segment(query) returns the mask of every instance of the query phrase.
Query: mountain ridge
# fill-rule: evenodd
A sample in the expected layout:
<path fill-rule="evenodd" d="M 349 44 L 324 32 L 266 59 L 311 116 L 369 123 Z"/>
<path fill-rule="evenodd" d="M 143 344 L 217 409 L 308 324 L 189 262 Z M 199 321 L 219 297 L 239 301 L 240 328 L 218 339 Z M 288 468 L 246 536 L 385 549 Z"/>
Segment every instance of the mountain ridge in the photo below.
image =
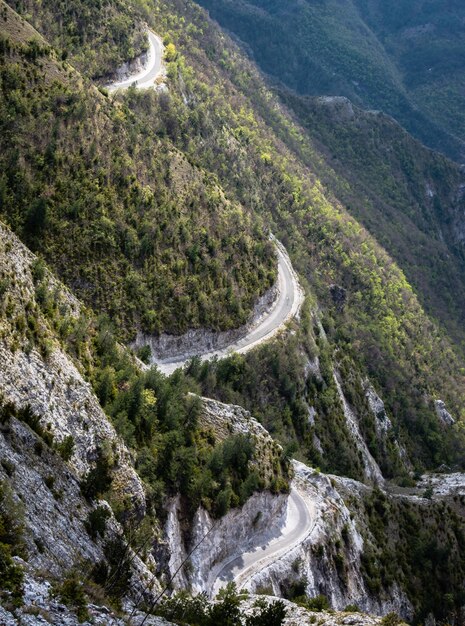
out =
<path fill-rule="evenodd" d="M 459 162 L 463 162 L 463 96 L 459 88 L 463 81 L 460 63 L 465 44 L 457 26 L 463 18 L 463 7 L 456 3 L 449 3 L 450 20 L 442 19 L 443 4 L 418 0 L 413 3 L 398 0 L 389 12 L 378 0 L 355 0 L 344 3 L 334 0 L 291 2 L 252 0 L 235 3 L 230 0 L 201 0 L 202 4 L 221 25 L 236 34 L 252 51 L 259 66 L 276 79 L 303 95 L 325 95 L 346 96 L 363 108 L 380 109 L 392 115 L 415 136 L 428 145 L 444 152 Z M 400 25 L 411 21 L 411 37 L 403 40 Z M 451 57 L 459 63 L 456 80 L 449 66 Z M 436 40 L 434 29 L 421 31 L 432 19 L 437 25 Z M 406 73 L 421 83 L 416 88 L 411 86 Z M 442 95 L 448 93 L 449 100 Z"/>

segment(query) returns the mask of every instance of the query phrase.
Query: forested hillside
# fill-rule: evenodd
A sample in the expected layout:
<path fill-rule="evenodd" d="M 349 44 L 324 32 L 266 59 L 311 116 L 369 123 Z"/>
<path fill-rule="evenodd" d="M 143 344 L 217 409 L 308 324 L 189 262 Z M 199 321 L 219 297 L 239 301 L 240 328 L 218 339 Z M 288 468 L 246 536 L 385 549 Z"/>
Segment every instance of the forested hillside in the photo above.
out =
<path fill-rule="evenodd" d="M 465 277 L 464 203 L 463 190 L 465 179 L 462 169 L 446 158 L 425 148 L 386 114 L 362 111 L 343 98 L 324 97 L 304 98 L 282 91 L 281 95 L 308 131 L 325 161 L 319 170 L 327 188 L 343 202 L 349 212 L 361 222 L 392 255 L 405 273 L 427 311 L 447 329 L 460 349 L 464 348 Z"/>
<path fill-rule="evenodd" d="M 80 76 L 25 24 L 18 31 L 7 12 L 2 47 L 3 54 L 1 116 L 2 145 L 0 187 L 0 213 L 32 249 L 40 251 L 70 287 L 99 313 L 109 313 L 126 337 L 132 337 L 138 327 L 154 334 L 166 330 L 177 333 L 200 326 L 224 330 L 244 323 L 256 299 L 275 281 L 275 260 L 265 224 L 247 208 L 227 199 L 215 179 L 180 152 L 166 132 L 178 121 L 163 117 L 162 128 L 142 122 L 123 101 L 114 104 Z"/>
<path fill-rule="evenodd" d="M 275 225 L 274 230 L 287 246 L 297 267 L 305 278 L 323 310 L 333 350 L 337 346 L 337 360 L 343 360 L 343 354 L 360 364 L 382 394 L 402 431 L 406 428 L 414 448 L 424 448 L 422 453 L 417 449 L 414 455 L 434 464 L 432 450 L 425 455 L 425 450 L 453 434 L 442 431 L 432 406 L 425 402 L 424 390 L 431 397 L 445 395 L 445 384 L 453 391 L 446 403 L 459 391 L 453 413 L 461 414 L 460 389 L 463 383 L 459 361 L 424 314 L 404 275 L 386 254 L 335 199 L 332 191 L 325 191 L 319 177 L 309 172 L 308 165 L 313 161 L 310 171 L 314 173 L 322 160 L 308 138 L 277 105 L 253 68 L 233 48 L 225 51 L 224 36 L 191 7 L 180 3 L 178 11 L 192 24 L 189 34 L 171 18 L 167 5 L 164 15 L 186 59 L 179 57 L 172 70 L 178 77 L 178 86 L 193 95 L 188 117 L 183 119 L 184 102 L 173 83 L 170 104 L 177 120 L 186 119 L 185 133 L 192 137 L 187 148 L 196 152 L 207 166 L 217 172 L 226 189 L 257 210 Z M 347 290 L 343 307 L 335 306 L 330 287 L 335 284 Z M 140 115 L 146 110 L 137 101 L 145 103 L 149 96 L 143 93 L 133 99 Z M 197 140 L 188 130 L 193 121 L 200 126 L 201 139 Z M 218 68 L 208 60 L 220 54 L 223 60 Z M 325 396 L 325 413 L 331 414 L 331 400 Z M 210 93 L 199 86 L 200 79 L 210 85 Z M 227 127 L 234 140 L 225 142 Z M 197 69 L 193 73 L 186 65 L 188 60 Z"/>
<path fill-rule="evenodd" d="M 229 327 L 242 321 L 254 297 L 273 282 L 272 253 L 264 223 L 283 240 L 319 306 L 329 341 L 327 385 L 334 391 L 320 398 L 319 421 L 338 405 L 330 367 L 346 362 L 360 380 L 367 374 L 383 397 L 399 431 L 420 467 L 460 460 L 454 441 L 462 437 L 460 425 L 445 430 L 435 413 L 434 400 L 441 398 L 455 417 L 461 417 L 464 383 L 455 349 L 423 311 L 404 274 L 335 197 L 336 189 L 324 189 L 322 178 L 335 176 L 307 135 L 279 107 L 254 69 L 194 5 L 179 2 L 159 5 L 151 20 L 159 33 L 174 41 L 178 51 L 168 66 L 169 93 L 130 91 L 110 99 L 88 84 L 76 89 L 63 68 L 53 81 L 47 66 L 56 66 L 52 51 L 29 54 L 23 43 L 5 44 L 7 80 L 17 80 L 13 91 L 4 80 L 4 108 L 20 106 L 12 127 L 7 114 L 2 155 L 14 161 L 4 168 L 4 216 L 32 247 L 40 252 L 97 312 L 108 311 L 124 337 L 130 337 L 140 323 L 149 332 L 179 332 L 191 326 Z M 32 66 L 31 70 L 49 78 L 50 88 L 38 92 L 22 68 Z M 26 136 L 31 137 L 44 156 L 20 153 Z M 338 305 L 333 298 L 332 284 L 340 287 L 344 299 Z M 46 193 L 38 194 L 54 171 Z M 85 129 L 95 128 L 90 143 Z"/>
<path fill-rule="evenodd" d="M 309 563 L 331 563 L 326 570 L 348 594 L 351 561 L 361 563 L 357 576 L 371 606 L 385 607 L 386 597 L 409 597 L 405 612 L 419 620 L 432 610 L 430 598 L 447 598 L 447 609 L 436 615 L 457 615 L 464 602 L 458 574 L 464 542 L 461 522 L 452 514 L 439 502 L 430 517 L 430 529 L 416 544 L 406 536 L 418 530 L 417 505 L 390 504 L 378 492 L 389 479 L 393 489 L 412 488 L 424 470 L 461 471 L 464 467 L 465 432 L 463 175 L 455 164 L 421 146 L 387 116 L 362 112 L 343 99 L 304 99 L 283 89 L 275 94 L 258 69 L 197 3 L 186 0 L 136 0 L 118 3 L 13 3 L 23 18 L 0 0 L 0 218 L 9 225 L 1 228 L 0 268 L 1 344 L 0 382 L 8 401 L 1 400 L 2 478 L 15 484 L 29 466 L 36 468 L 47 491 L 47 512 L 60 497 L 73 505 L 84 548 L 90 540 L 101 565 L 86 576 L 74 573 L 75 588 L 85 579 L 85 593 L 97 603 L 100 593 L 118 609 L 130 586 L 112 591 L 124 560 L 114 563 L 115 553 L 143 555 L 138 574 L 154 588 L 173 585 L 166 573 L 185 563 L 184 580 L 193 580 L 190 540 L 216 529 L 217 521 L 263 492 L 278 502 L 289 490 L 289 461 L 294 457 L 316 469 L 311 493 L 332 491 L 337 479 L 318 476 L 320 470 L 361 481 L 348 499 L 360 526 L 337 505 L 320 514 L 336 521 L 322 543 L 310 548 Z M 180 335 L 189 329 L 232 330 L 246 321 L 255 303 L 276 281 L 276 257 L 270 231 L 286 246 L 307 296 L 299 315 L 276 337 L 247 354 L 202 363 L 198 357 L 169 378 L 138 360 L 128 347 L 137 332 Z M 166 80 L 164 88 L 107 92 L 102 76 L 143 49 L 147 25 L 164 40 Z M 241 406 L 216 408 L 212 419 L 233 415 L 223 438 L 209 425 L 202 396 Z M 28 546 L 37 562 L 49 558 L 49 548 L 31 534 Z M 11 539 L 3 551 L 14 589 L 18 589 Z M 432 538 L 438 528 L 447 545 L 455 571 Z M 288 595 L 309 607 L 305 580 Z M 244 425 L 242 406 L 257 420 L 253 437 Z M 126 545 L 107 546 L 107 525 Z M 249 521 L 250 528 L 267 524 L 260 508 Z M 59 482 L 45 472 L 44 446 Z M 373 548 L 373 544 L 398 539 L 401 547 Z M 290 575 L 296 585 L 301 564 L 296 558 Z M 433 579 L 424 573 L 437 562 L 441 569 Z M 179 538 L 176 552 L 169 553 L 171 535 Z M 253 12 L 266 23 L 265 5 Z M 460 145 L 440 130 L 439 139 Z M 392 65 L 393 84 L 398 85 L 398 70 Z M 150 349 L 138 353 L 149 363 Z"/>
<path fill-rule="evenodd" d="M 220 24 L 237 35 L 246 45 L 261 68 L 276 79 L 302 95 L 332 95 L 345 96 L 364 108 L 379 109 L 393 116 L 407 129 L 430 147 L 441 150 L 456 160 L 463 161 L 464 147 L 463 92 L 465 43 L 462 26 L 465 15 L 463 4 L 453 1 L 400 0 L 388 4 L 380 0 L 324 0 L 314 1 L 251 0 L 236 2 L 229 0 L 200 0 Z"/>
<path fill-rule="evenodd" d="M 70 60 L 77 69 L 81 70 L 95 79 L 113 73 L 115 69 L 123 63 L 132 60 L 147 48 L 146 36 L 142 26 L 140 13 L 132 3 L 122 0 L 116 2 L 84 0 L 74 2 L 46 0 L 39 4 L 33 0 L 15 0 L 9 3 L 15 11 L 41 32 L 54 47 L 61 58 Z"/>

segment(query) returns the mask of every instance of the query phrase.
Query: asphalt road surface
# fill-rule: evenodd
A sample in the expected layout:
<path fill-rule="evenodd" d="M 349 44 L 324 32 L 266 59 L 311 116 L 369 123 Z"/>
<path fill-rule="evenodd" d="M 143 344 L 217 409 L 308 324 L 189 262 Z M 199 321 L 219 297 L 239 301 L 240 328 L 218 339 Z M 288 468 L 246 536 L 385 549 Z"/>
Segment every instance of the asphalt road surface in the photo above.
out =
<path fill-rule="evenodd" d="M 278 289 L 279 295 L 270 311 L 263 317 L 255 327 L 251 328 L 249 332 L 235 342 L 219 350 L 198 354 L 203 361 L 214 357 L 223 358 L 234 352 L 244 353 L 274 336 L 291 319 L 298 313 L 303 301 L 303 293 L 290 260 L 284 247 L 274 237 L 278 255 Z M 167 375 L 173 373 L 177 368 L 182 367 L 192 358 L 192 354 L 187 357 L 183 355 L 165 359 L 157 359 L 155 362 L 160 370 Z"/>
<path fill-rule="evenodd" d="M 112 92 L 121 89 L 126 89 L 134 84 L 137 88 L 144 89 L 154 87 L 154 82 L 161 73 L 163 65 L 163 44 L 160 38 L 152 32 L 148 31 L 149 50 L 147 56 L 147 61 L 143 69 L 119 82 L 113 83 L 107 86 L 108 91 Z"/>
<path fill-rule="evenodd" d="M 286 524 L 279 536 L 262 545 L 259 536 L 257 540 L 258 544 L 256 548 L 224 564 L 214 580 L 210 592 L 214 597 L 218 591 L 230 581 L 234 581 L 239 589 L 245 587 L 252 577 L 304 541 L 312 529 L 312 514 L 307 503 L 294 487 L 288 498 L 288 510 Z"/>

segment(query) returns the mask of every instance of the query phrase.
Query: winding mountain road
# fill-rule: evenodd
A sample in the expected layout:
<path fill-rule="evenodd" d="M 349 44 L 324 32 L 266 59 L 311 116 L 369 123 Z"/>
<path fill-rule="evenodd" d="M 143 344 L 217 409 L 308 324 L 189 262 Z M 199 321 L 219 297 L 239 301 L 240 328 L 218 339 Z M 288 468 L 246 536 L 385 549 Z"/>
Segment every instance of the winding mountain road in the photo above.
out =
<path fill-rule="evenodd" d="M 276 246 L 278 259 L 278 296 L 269 311 L 259 319 L 256 324 L 249 328 L 243 336 L 224 348 L 197 354 L 204 361 L 214 357 L 223 358 L 235 352 L 245 353 L 260 344 L 270 339 L 280 331 L 300 310 L 304 298 L 304 294 L 285 248 L 275 237 L 271 236 Z M 155 362 L 160 370 L 167 375 L 171 374 L 177 369 L 184 366 L 194 355 L 177 356 L 165 359 L 156 359 Z"/>
<path fill-rule="evenodd" d="M 160 371 L 167 375 L 182 367 L 194 356 L 199 356 L 203 361 L 214 357 L 223 358 L 234 352 L 244 353 L 271 338 L 284 327 L 287 322 L 298 314 L 304 299 L 304 294 L 285 248 L 274 236 L 270 236 L 276 246 L 278 259 L 278 296 L 270 309 L 249 328 L 245 331 L 243 336 L 227 346 L 223 348 L 208 352 L 183 355 L 179 354 L 165 359 L 153 359 Z M 121 89 L 126 89 L 132 85 L 142 89 L 153 87 L 155 79 L 163 73 L 163 44 L 160 38 L 151 31 L 147 31 L 149 46 L 145 67 L 140 71 L 131 75 L 122 81 L 109 84 L 106 88 L 111 92 Z"/>
<path fill-rule="evenodd" d="M 132 85 L 140 89 L 147 89 L 155 86 L 154 81 L 162 74 L 163 68 L 163 52 L 164 48 L 161 38 L 151 31 L 147 31 L 149 46 L 146 63 L 140 71 L 130 75 L 122 81 L 116 82 L 106 86 L 109 92 L 113 92 L 120 89 L 126 89 Z"/>
<path fill-rule="evenodd" d="M 257 537 L 257 548 L 245 553 L 222 564 L 220 571 L 216 573 L 210 592 L 212 597 L 216 595 L 218 591 L 230 581 L 234 581 L 238 589 L 245 588 L 252 578 L 273 563 L 302 543 L 313 530 L 313 520 L 314 514 L 309 503 L 302 497 L 296 489 L 293 487 L 289 496 L 286 523 L 281 532 L 281 536 L 261 545 L 260 537 Z"/>
<path fill-rule="evenodd" d="M 212 572 L 211 591 L 213 596 L 229 581 L 234 581 L 239 588 L 244 587 L 257 574 L 300 544 L 312 531 L 313 512 L 310 505 L 299 493 L 296 488 L 292 488 L 288 500 L 286 522 L 279 536 L 270 540 L 263 537 L 257 537 L 257 547 L 220 565 L 219 571 Z M 269 340 L 285 326 L 287 322 L 298 314 L 304 299 L 304 294 L 285 248 L 272 234 L 271 237 L 276 246 L 278 261 L 278 295 L 270 309 L 250 327 L 244 336 L 224 348 L 209 352 L 198 354 L 203 360 L 214 357 L 223 358 L 234 352 L 245 353 L 265 341 Z M 107 89 L 111 92 L 121 89 L 126 89 L 132 85 L 142 89 L 154 87 L 154 82 L 163 72 L 163 43 L 155 33 L 148 31 L 149 49 L 144 68 L 121 81 L 108 85 Z M 157 361 L 158 368 L 166 374 L 170 374 L 190 360 L 192 355 Z"/>

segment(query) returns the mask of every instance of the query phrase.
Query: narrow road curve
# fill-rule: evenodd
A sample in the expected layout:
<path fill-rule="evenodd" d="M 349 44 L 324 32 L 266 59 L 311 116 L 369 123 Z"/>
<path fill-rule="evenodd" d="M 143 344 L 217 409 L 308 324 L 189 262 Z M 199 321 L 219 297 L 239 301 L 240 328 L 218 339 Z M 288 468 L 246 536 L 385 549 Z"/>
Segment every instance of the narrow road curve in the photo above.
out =
<path fill-rule="evenodd" d="M 270 339 L 285 326 L 287 322 L 298 314 L 304 299 L 304 294 L 285 248 L 274 236 L 270 236 L 276 246 L 278 259 L 278 296 L 269 311 L 263 316 L 236 341 L 226 347 L 213 351 L 196 354 L 205 360 L 215 357 L 223 358 L 234 352 L 244 353 L 255 347 L 261 343 Z M 163 71 L 163 55 L 164 47 L 160 38 L 151 31 L 147 31 L 149 42 L 149 49 L 145 66 L 140 72 L 131 75 L 123 81 L 113 83 L 107 86 L 108 91 L 113 92 L 119 89 L 126 89 L 132 85 L 141 89 L 153 87 L 154 81 Z M 186 364 L 194 355 L 190 354 L 154 360 L 161 372 L 168 375 Z"/>
<path fill-rule="evenodd" d="M 278 296 L 269 311 L 257 321 L 256 325 L 252 326 L 241 338 L 224 348 L 208 352 L 197 354 L 204 361 L 214 357 L 223 358 L 234 352 L 245 353 L 260 344 L 270 339 L 275 335 L 293 318 L 298 314 L 304 299 L 304 294 L 285 248 L 275 237 L 270 235 L 276 246 L 278 259 Z M 171 374 L 177 369 L 184 366 L 194 355 L 190 354 L 189 356 L 179 355 L 171 358 L 154 360 L 160 371 L 167 375 Z"/>
<path fill-rule="evenodd" d="M 149 45 L 149 49 L 147 53 L 147 58 L 143 68 L 139 71 L 129 76 L 123 80 L 106 86 L 109 92 L 113 92 L 120 89 L 126 89 L 134 84 L 137 88 L 144 89 L 154 87 L 154 81 L 162 74 L 163 68 L 163 55 L 164 47 L 161 39 L 156 34 L 151 31 L 147 31 Z"/>
<path fill-rule="evenodd" d="M 280 536 L 274 539 L 265 545 L 260 545 L 260 537 L 257 537 L 258 546 L 253 550 L 245 553 L 239 557 L 233 558 L 222 565 L 213 582 L 211 589 L 211 597 L 215 596 L 219 590 L 229 582 L 234 581 L 238 589 L 245 588 L 253 577 L 302 543 L 312 531 L 314 514 L 310 504 L 302 497 L 296 489 L 292 488 L 288 500 L 288 506 L 286 522 Z"/>

